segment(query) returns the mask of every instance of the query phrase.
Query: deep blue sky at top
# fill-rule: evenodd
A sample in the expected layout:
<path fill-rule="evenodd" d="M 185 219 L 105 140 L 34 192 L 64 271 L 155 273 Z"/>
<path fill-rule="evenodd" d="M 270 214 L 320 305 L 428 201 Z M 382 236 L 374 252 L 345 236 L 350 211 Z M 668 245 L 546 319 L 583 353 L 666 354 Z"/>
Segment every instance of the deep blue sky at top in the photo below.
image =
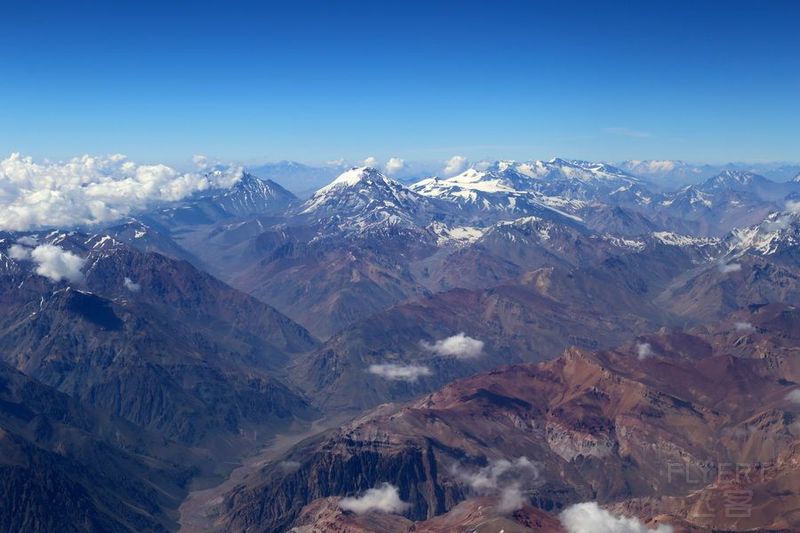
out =
<path fill-rule="evenodd" d="M 61 158 L 84 153 L 123 153 L 143 161 L 180 162 L 198 153 L 229 160 L 255 161 L 283 159 L 318 162 L 330 159 L 398 156 L 410 160 L 440 160 L 458 153 L 473 158 L 546 158 L 555 155 L 590 159 L 679 158 L 695 161 L 800 160 L 800 1 L 585 1 L 404 2 L 290 1 L 280 2 L 4 2 L 0 19 L 0 158 L 15 150 L 38 157 Z"/>

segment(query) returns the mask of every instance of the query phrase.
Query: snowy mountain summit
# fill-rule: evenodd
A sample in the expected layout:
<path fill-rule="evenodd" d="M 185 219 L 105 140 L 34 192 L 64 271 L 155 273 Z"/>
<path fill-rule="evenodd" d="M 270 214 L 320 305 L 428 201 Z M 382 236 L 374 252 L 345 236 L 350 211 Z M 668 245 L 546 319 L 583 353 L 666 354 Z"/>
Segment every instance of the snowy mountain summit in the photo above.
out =
<path fill-rule="evenodd" d="M 797 253 L 800 248 L 800 211 L 791 211 L 771 213 L 761 224 L 739 229 L 735 229 L 732 233 L 732 248 L 739 252 L 754 252 L 760 255 L 772 255 L 790 253 Z"/>
<path fill-rule="evenodd" d="M 416 227 L 418 215 L 430 207 L 430 200 L 406 187 L 372 167 L 356 167 L 344 172 L 330 183 L 320 189 L 300 207 L 299 214 L 311 218 L 319 224 L 327 225 L 332 224 L 345 229 L 365 229 L 378 225 Z"/>

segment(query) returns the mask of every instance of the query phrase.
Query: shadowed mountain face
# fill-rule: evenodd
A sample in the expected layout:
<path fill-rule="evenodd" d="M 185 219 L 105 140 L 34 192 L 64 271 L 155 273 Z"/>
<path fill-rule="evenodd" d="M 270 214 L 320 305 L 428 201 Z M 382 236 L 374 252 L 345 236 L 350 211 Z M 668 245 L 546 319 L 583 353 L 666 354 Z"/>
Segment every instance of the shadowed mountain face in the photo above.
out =
<path fill-rule="evenodd" d="M 7 276 L 2 298 L 7 307 L 0 325 L 0 342 L 4 360 L 32 377 L 90 404 L 99 406 L 136 423 L 188 444 L 261 427 L 271 432 L 313 414 L 314 409 L 289 386 L 280 380 L 281 369 L 292 355 L 313 348 L 316 342 L 304 329 L 270 307 L 228 287 L 185 262 L 176 261 L 157 254 L 137 252 L 106 237 L 89 237 L 75 234 L 60 240 L 60 246 L 85 255 L 84 274 L 80 289 L 53 282 L 29 272 L 30 262 L 21 262 L 19 272 Z"/>
<path fill-rule="evenodd" d="M 0 497 L 4 503 L 0 518 L 0 526 L 5 531 L 118 531 L 137 530 L 166 531 L 175 528 L 174 517 L 165 511 L 175 508 L 185 492 L 184 485 L 201 461 L 200 456 L 160 437 L 156 437 L 129 422 L 85 407 L 71 397 L 42 385 L 0 362 Z"/>
<path fill-rule="evenodd" d="M 786 497 L 798 501 L 800 491 L 779 479 L 789 479 L 800 436 L 798 404 L 790 399 L 800 380 L 795 366 L 780 363 L 797 356 L 780 349 L 754 357 L 739 357 L 719 333 L 711 336 L 668 333 L 643 337 L 612 351 L 588 352 L 572 348 L 554 362 L 509 367 L 457 382 L 409 404 L 381 407 L 334 432 L 300 444 L 281 459 L 297 466 L 289 473 L 276 462 L 230 493 L 224 507 L 229 529 L 273 530 L 293 521 L 305 503 L 327 496 L 357 494 L 386 481 L 398 487 L 400 498 L 411 505 L 402 515 L 413 520 L 422 520 L 446 512 L 480 488 L 501 493 L 503 486 L 475 484 L 475 479 L 484 479 L 492 466 L 510 463 L 506 471 L 517 470 L 517 476 L 506 480 L 520 483 L 526 500 L 551 513 L 581 501 L 624 502 L 634 498 L 656 496 L 670 503 L 669 513 L 694 523 L 695 490 L 721 491 L 715 483 L 727 464 L 761 465 L 768 473 L 764 480 L 752 480 L 752 489 L 764 499 L 770 486 L 782 486 Z M 783 336 L 796 308 L 755 312 L 763 340 L 767 331 Z M 774 506 L 760 505 L 748 521 L 749 527 L 780 527 L 792 524 L 791 504 L 775 515 Z M 726 520 L 719 514 L 715 526 L 736 527 L 737 520 Z"/>
<path fill-rule="evenodd" d="M 211 224 L 224 220 L 280 212 L 298 199 L 294 195 L 272 180 L 264 180 L 244 171 L 239 180 L 228 190 L 215 191 L 211 194 L 202 194 L 183 202 L 179 205 L 162 210 L 155 215 L 157 219 L 170 226 L 187 226 Z"/>

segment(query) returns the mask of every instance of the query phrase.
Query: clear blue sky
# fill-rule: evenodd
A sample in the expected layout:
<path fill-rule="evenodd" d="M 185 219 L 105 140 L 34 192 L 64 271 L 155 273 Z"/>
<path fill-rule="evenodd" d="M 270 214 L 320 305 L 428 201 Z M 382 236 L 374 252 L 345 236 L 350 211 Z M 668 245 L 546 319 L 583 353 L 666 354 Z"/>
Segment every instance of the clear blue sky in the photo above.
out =
<path fill-rule="evenodd" d="M 610 160 L 633 158 L 679 158 L 693 161 L 800 160 L 800 1 L 629 1 L 359 2 L 331 1 L 246 2 L 6 2 L 0 17 L 0 157 L 14 150 L 38 157 L 62 158 L 83 153 L 123 153 L 143 161 L 183 162 L 195 154 L 248 162 L 283 159 L 317 162 L 329 159 L 397 156 L 410 160 L 440 160 L 450 156 L 526 158 L 560 156 Z"/>

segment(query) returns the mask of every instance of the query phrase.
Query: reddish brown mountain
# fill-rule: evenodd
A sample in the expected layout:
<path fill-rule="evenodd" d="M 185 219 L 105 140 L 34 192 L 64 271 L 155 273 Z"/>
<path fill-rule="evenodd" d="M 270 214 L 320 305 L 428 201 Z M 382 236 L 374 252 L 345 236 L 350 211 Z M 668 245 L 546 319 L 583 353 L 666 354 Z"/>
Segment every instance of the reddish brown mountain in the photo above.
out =
<path fill-rule="evenodd" d="M 554 362 L 509 367 L 457 382 L 408 405 L 383 406 L 335 432 L 299 445 L 283 458 L 300 464 L 291 473 L 270 464 L 229 495 L 224 505 L 229 529 L 271 530 L 294 521 L 304 504 L 320 497 L 354 495 L 385 481 L 397 485 L 401 499 L 413 505 L 405 516 L 416 521 L 445 513 L 477 490 L 471 479 L 486 478 L 502 461 L 524 466 L 523 458 L 536 465 L 535 470 L 506 468 L 507 482 L 518 482 L 527 501 L 545 510 L 557 511 L 572 503 L 594 500 L 607 504 L 645 497 L 684 499 L 673 514 L 699 526 L 709 525 L 687 510 L 697 490 L 714 491 L 715 480 L 722 479 L 728 464 L 748 464 L 772 473 L 751 487 L 757 495 L 747 527 L 800 526 L 792 512 L 800 501 L 800 494 L 791 483 L 795 453 L 800 437 L 800 405 L 792 400 L 800 380 L 793 365 L 780 364 L 789 354 L 779 349 L 772 357 L 741 357 L 721 333 L 695 335 L 668 332 L 641 338 L 616 350 L 591 353 L 572 348 Z M 763 320 L 759 327 L 780 335 L 788 319 L 781 313 L 798 314 L 795 308 L 785 307 L 776 318 Z M 713 525 L 734 528 L 741 523 L 719 515 Z M 782 493 L 779 503 L 766 496 L 776 489 Z M 482 484 L 483 490 L 502 490 L 501 484 Z"/>

